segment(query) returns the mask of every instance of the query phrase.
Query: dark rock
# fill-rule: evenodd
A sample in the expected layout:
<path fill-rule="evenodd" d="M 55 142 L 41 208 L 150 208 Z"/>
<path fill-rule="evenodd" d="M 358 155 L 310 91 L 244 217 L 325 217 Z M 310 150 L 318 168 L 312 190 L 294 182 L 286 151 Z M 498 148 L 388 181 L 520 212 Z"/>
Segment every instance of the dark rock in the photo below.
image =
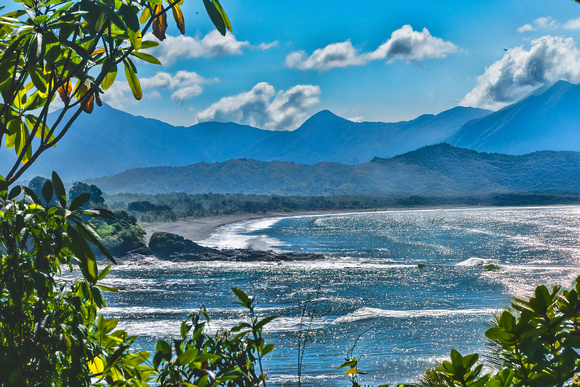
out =
<path fill-rule="evenodd" d="M 149 247 L 156 256 L 167 259 L 174 255 L 184 254 L 203 251 L 207 248 L 201 246 L 190 240 L 188 240 L 176 234 L 163 232 L 154 232 L 150 239 Z"/>
<path fill-rule="evenodd" d="M 143 244 L 141 244 L 143 245 L 128 252 L 126 255 L 132 254 L 139 255 L 143 255 L 145 256 L 150 255 L 154 255 L 154 254 L 150 248 L 147 245 Z"/>
<path fill-rule="evenodd" d="M 233 249 L 219 250 L 201 246 L 194 242 L 172 233 L 157 232 L 152 235 L 149 245 L 150 251 L 160 259 L 166 259 L 174 261 L 229 261 L 250 262 L 254 261 L 269 262 L 308 260 L 323 259 L 324 255 L 316 254 L 280 253 L 272 251 L 266 251 L 250 249 Z"/>

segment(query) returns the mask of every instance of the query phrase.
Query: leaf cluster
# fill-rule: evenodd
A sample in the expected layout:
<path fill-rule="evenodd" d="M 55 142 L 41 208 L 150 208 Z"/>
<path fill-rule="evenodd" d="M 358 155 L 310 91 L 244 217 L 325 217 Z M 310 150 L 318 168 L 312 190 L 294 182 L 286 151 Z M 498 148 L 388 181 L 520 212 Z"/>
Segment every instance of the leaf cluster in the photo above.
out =
<path fill-rule="evenodd" d="M 180 385 L 193 386 L 257 386 L 261 384 L 266 385 L 267 375 L 262 371 L 261 359 L 273 350 L 274 344 L 266 344 L 262 332 L 264 326 L 275 318 L 273 315 L 259 320 L 254 314 L 255 299 L 246 295 L 242 290 L 232 288 L 238 299 L 238 304 L 242 305 L 249 313 L 250 321 L 241 323 L 229 330 L 220 331 L 214 334 L 203 333 L 211 319 L 204 308 L 201 313 L 195 313 L 190 315 L 191 322 L 183 321 L 181 325 L 181 339 L 173 341 L 173 346 L 170 342 L 163 340 L 158 341 L 153 359 L 153 364 L 158 374 L 158 381 L 163 386 L 175 386 Z"/>
<path fill-rule="evenodd" d="M 488 387 L 519 386 L 552 386 L 577 385 L 575 378 L 580 371 L 580 277 L 571 289 L 563 289 L 559 286 L 555 286 L 550 289 L 543 285 L 536 287 L 534 295 L 527 300 L 515 298 L 512 303 L 512 308 L 495 317 L 491 327 L 485 333 L 493 352 L 489 365 L 498 371 L 482 374 L 484 364 L 475 365 L 480 357 L 476 354 L 462 356 L 455 350 L 451 350 L 451 361 L 445 361 L 432 370 L 426 372 L 422 381 L 426 386 L 484 386 Z"/>
<path fill-rule="evenodd" d="M 4 172 L 7 183 L 12 184 L 43 152 L 56 145 L 82 112 L 91 113 L 95 104 L 101 106 L 101 95 L 112 86 L 116 79 L 118 68 L 122 66 L 129 86 L 135 99 L 141 99 L 142 91 L 134 58 L 153 64 L 162 64 L 146 50 L 157 46 L 159 42 L 142 39 L 150 28 L 159 40 L 164 40 L 167 26 L 166 14 L 170 9 L 181 33 L 185 34 L 185 21 L 181 10 L 182 0 L 18 0 L 23 9 L 0 15 L 0 94 L 2 98 L 0 105 L 0 141 L 4 140 L 5 148 L 14 150 L 17 160 L 10 170 Z M 222 34 L 232 27 L 218 0 L 205 0 L 204 4 L 213 22 Z M 53 125 L 47 123 L 49 108 L 58 97 L 64 106 Z"/>
<path fill-rule="evenodd" d="M 7 385 L 89 385 L 93 377 L 108 377 L 115 373 L 123 374 L 123 380 L 146 380 L 147 375 L 140 370 L 129 348 L 131 340 L 123 331 L 112 333 L 103 326 L 112 324 L 101 316 L 97 321 L 97 311 L 106 305 L 102 292 L 117 290 L 98 283 L 107 276 L 111 265 L 99 272 L 90 244 L 99 249 L 113 262 L 113 258 L 106 252 L 95 231 L 85 219 L 92 217 L 113 217 L 108 210 L 86 210 L 81 207 L 89 198 L 81 195 L 68 205 L 65 189 L 57 174 L 53 173 L 52 180 L 47 180 L 42 189 L 42 197 L 48 203 L 53 196 L 57 198 L 58 205 L 43 206 L 40 198 L 28 187 L 17 186 L 10 190 L 6 181 L 0 177 L 0 378 Z M 66 267 L 72 272 L 76 266 L 81 272 L 67 281 L 60 275 Z M 107 342 L 110 335 L 112 342 Z"/>

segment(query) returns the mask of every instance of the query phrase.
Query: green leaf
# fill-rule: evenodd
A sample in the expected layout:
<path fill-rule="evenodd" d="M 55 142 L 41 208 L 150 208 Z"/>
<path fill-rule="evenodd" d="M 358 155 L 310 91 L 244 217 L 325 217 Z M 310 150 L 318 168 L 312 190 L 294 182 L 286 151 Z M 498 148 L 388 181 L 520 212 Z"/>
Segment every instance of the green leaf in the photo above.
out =
<path fill-rule="evenodd" d="M 123 4 L 120 8 L 119 12 L 123 18 L 124 21 L 130 31 L 136 32 L 140 30 L 140 25 L 139 20 L 135 11 L 137 8 Z"/>
<path fill-rule="evenodd" d="M 100 250 L 112 263 L 116 264 L 116 261 L 95 235 L 90 231 L 86 229 L 82 223 L 78 221 L 74 221 L 74 222 L 78 229 L 78 232 L 82 234 L 84 238 L 88 240 Z M 86 225 L 89 227 L 91 225 Z"/>
<path fill-rule="evenodd" d="M 142 35 L 140 29 L 136 32 L 133 31 L 128 29 L 129 39 L 132 45 L 135 49 L 137 51 L 141 49 L 142 45 Z"/>
<path fill-rule="evenodd" d="M 111 267 L 112 267 L 112 264 L 110 264 L 102 270 L 99 274 L 97 278 L 98 282 L 99 281 L 103 279 L 107 276 L 109 272 Z"/>
<path fill-rule="evenodd" d="M 0 175 L 0 197 L 4 198 L 5 199 L 7 197 L 8 193 L 8 188 L 9 188 L 8 184 L 3 176 Z"/>
<path fill-rule="evenodd" d="M 158 352 L 165 354 L 171 354 L 172 350 L 171 349 L 171 345 L 167 342 L 163 340 L 159 340 L 157 343 L 156 348 Z"/>
<path fill-rule="evenodd" d="M 214 4 L 216 8 L 220 14 L 224 22 L 225 26 L 230 32 L 232 31 L 232 27 L 229 19 L 225 11 L 218 0 L 213 0 Z"/>
<path fill-rule="evenodd" d="M 141 52 L 133 52 L 130 54 L 141 59 L 149 63 L 160 65 L 162 64 L 158 59 L 153 56 L 152 55 Z"/>
<path fill-rule="evenodd" d="M 131 65 L 125 60 L 124 62 L 125 72 L 126 78 L 135 99 L 140 100 L 142 97 L 142 89 L 139 80 L 136 75 Z"/>
<path fill-rule="evenodd" d="M 197 357 L 198 351 L 196 348 L 190 348 L 179 355 L 177 359 L 180 364 L 183 365 L 187 364 L 191 362 Z"/>
<path fill-rule="evenodd" d="M 98 274 L 98 270 L 95 258 L 84 237 L 74 227 L 70 226 L 67 231 L 70 237 L 71 247 L 76 257 L 80 260 L 80 268 L 85 278 L 92 284 L 96 284 Z"/>
<path fill-rule="evenodd" d="M 42 195 L 45 200 L 46 203 L 50 203 L 51 199 L 52 201 L 53 193 L 53 186 L 51 181 L 49 180 L 47 180 L 43 186 L 42 189 Z"/>
<path fill-rule="evenodd" d="M 141 48 L 142 49 L 152 48 L 155 47 L 159 46 L 159 43 L 155 41 L 142 41 Z"/>
<path fill-rule="evenodd" d="M 72 212 L 76 210 L 89 201 L 91 197 L 90 193 L 85 192 L 76 197 L 72 202 L 69 207 L 69 208 Z"/>
<path fill-rule="evenodd" d="M 116 14 L 115 9 L 110 7 L 104 2 L 96 2 L 97 5 L 105 14 L 111 21 L 114 24 L 118 27 L 123 31 L 127 29 L 127 26 L 123 20 Z"/>
<path fill-rule="evenodd" d="M 59 202 L 64 209 L 66 206 L 66 192 L 63 184 L 62 181 L 56 172 L 52 171 L 52 182 L 54 190 L 55 193 Z"/>
<path fill-rule="evenodd" d="M 11 200 L 17 197 L 22 191 L 22 187 L 20 186 L 15 186 L 10 192 L 8 195 L 7 199 L 10 200 Z"/>
<path fill-rule="evenodd" d="M 110 88 L 113 84 L 116 78 L 117 74 L 117 66 L 113 65 L 109 71 L 104 77 L 101 83 L 102 90 L 106 90 Z"/>
<path fill-rule="evenodd" d="M 269 344 L 265 346 L 261 353 L 261 356 L 264 356 L 273 351 L 274 347 L 274 344 Z"/>
<path fill-rule="evenodd" d="M 225 37 L 226 31 L 226 24 L 222 15 L 218 9 L 216 5 L 217 1 L 203 0 L 206 10 L 212 22 L 221 35 Z M 221 4 L 219 7 L 221 8 Z"/>
<path fill-rule="evenodd" d="M 182 321 L 180 329 L 180 332 L 183 339 L 185 339 L 190 329 L 190 326 L 184 321 Z"/>
<path fill-rule="evenodd" d="M 113 292 L 117 293 L 118 291 L 118 289 L 114 287 L 106 286 L 108 285 L 97 284 L 96 286 L 100 289 L 104 291 Z"/>
<path fill-rule="evenodd" d="M 261 328 L 268 323 L 277 318 L 277 316 L 269 316 L 261 320 L 257 323 L 256 324 L 256 328 Z"/>
<path fill-rule="evenodd" d="M 246 293 L 241 290 L 236 288 L 232 288 L 232 290 L 236 296 L 240 301 L 241 305 L 246 307 L 249 308 L 253 300 L 249 297 L 248 297 Z"/>

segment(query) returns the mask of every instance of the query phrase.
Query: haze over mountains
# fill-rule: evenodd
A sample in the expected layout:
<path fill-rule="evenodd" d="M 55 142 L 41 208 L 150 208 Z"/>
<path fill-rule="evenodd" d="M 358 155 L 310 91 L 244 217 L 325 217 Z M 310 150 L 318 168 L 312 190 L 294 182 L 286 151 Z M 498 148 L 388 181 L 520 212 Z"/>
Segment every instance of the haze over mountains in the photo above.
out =
<path fill-rule="evenodd" d="M 348 165 L 336 163 L 320 163 L 313 165 L 306 165 L 280 161 L 265 162 L 248 159 L 241 159 L 211 164 L 199 163 L 184 167 L 161 167 L 133 169 L 114 176 L 89 180 L 88 183 L 95 184 L 109 194 L 124 192 L 153 194 L 174 192 L 197 193 L 231 193 L 289 195 L 395 195 L 399 196 L 414 195 L 454 197 L 495 193 L 567 193 L 580 191 L 580 152 L 564 152 L 544 151 L 518 156 L 482 153 L 445 144 L 437 144 L 388 159 L 375 158 L 370 162 L 357 165 Z"/>
<path fill-rule="evenodd" d="M 300 164 L 314 164 L 324 162 L 334 162 L 352 165 L 367 163 L 375 157 L 387 158 L 426 146 L 446 142 L 455 146 L 483 151 L 517 155 L 540 150 L 559 150 L 580 151 L 580 138 L 578 126 L 580 111 L 577 107 L 580 95 L 580 86 L 561 81 L 549 87 L 544 87 L 520 101 L 496 112 L 466 107 L 457 107 L 435 115 L 423 115 L 411 121 L 393 123 L 371 122 L 355 123 L 339 117 L 328 111 L 322 111 L 314 115 L 294 131 L 274 132 L 232 123 L 207 122 L 188 127 L 175 127 L 156 120 L 133 116 L 107 106 L 95 109 L 92 115 L 83 114 L 55 149 L 47 151 L 23 178 L 29 179 L 37 175 L 47 176 L 55 169 L 66 182 L 115 174 L 133 168 L 167 166 L 184 166 L 200 162 L 213 163 L 244 158 L 265 161 L 285 161 Z M 0 155 L 2 165 L 8 163 L 6 151 Z"/>

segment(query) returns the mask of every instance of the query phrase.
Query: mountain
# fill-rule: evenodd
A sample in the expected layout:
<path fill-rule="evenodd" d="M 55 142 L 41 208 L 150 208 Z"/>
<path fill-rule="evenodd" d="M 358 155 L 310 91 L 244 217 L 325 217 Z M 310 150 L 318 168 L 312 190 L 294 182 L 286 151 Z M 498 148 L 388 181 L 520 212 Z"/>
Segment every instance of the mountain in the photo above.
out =
<path fill-rule="evenodd" d="M 561 150 L 580 151 L 580 110 L 578 104 L 580 97 L 580 85 L 576 85 L 563 81 L 559 81 L 550 87 L 543 87 L 518 102 L 486 116 L 466 123 L 456 134 L 449 138 L 448 142 L 455 146 L 473 149 L 484 152 L 494 152 L 512 154 L 523 154 L 539 150 Z"/>
<path fill-rule="evenodd" d="M 314 115 L 296 130 L 289 132 L 274 132 L 232 123 L 207 122 L 187 127 L 175 127 L 157 120 L 134 116 L 104 105 L 95 109 L 91 115 L 81 114 L 74 125 L 57 145 L 56 149 L 46 151 L 26 174 L 23 179 L 30 179 L 37 175 L 49 176 L 52 170 L 56 170 L 66 182 L 118 173 L 131 168 L 158 166 L 183 166 L 201 162 L 215 163 L 240 158 L 250 158 L 266 161 L 277 160 L 311 164 L 327 161 L 355 164 L 369 161 L 376 156 L 387 157 L 426 145 L 440 142 L 454 133 L 467 121 L 490 113 L 485 110 L 469 108 L 455 108 L 437 115 L 425 115 L 411 121 L 395 123 L 368 122 L 360 123 L 350 122 L 326 110 Z M 7 165 L 14 159 L 11 152 L 0 152 L 0 165 Z M 50 115 L 50 122 L 56 119 L 57 112 Z"/>
<path fill-rule="evenodd" d="M 464 123 L 488 114 L 488 110 L 462 107 L 457 107 L 435 115 L 423 115 L 413 120 L 393 123 L 373 122 L 352 122 L 337 116 L 327 110 L 319 112 L 306 121 L 301 127 L 291 132 L 279 132 L 269 137 L 250 150 L 247 157 L 264 161 L 278 160 L 309 164 L 324 162 L 338 162 L 348 164 L 358 164 L 372 160 L 374 156 L 387 157 L 417 149 L 422 146 L 440 143 L 456 133 Z"/>
<path fill-rule="evenodd" d="M 103 104 L 103 107 L 96 107 L 91 115 L 81 114 L 72 127 L 54 149 L 45 152 L 25 176 L 29 179 L 37 175 L 49 176 L 52 170 L 57 170 L 64 180 L 69 181 L 106 175 L 112 175 L 131 168 L 166 165 L 181 166 L 203 161 L 212 162 L 244 157 L 247 149 L 271 135 L 272 132 L 234 123 L 221 123 L 213 122 L 203 123 L 190 127 L 176 127 L 157 120 L 134 116 Z M 0 165 L 6 165 L 13 157 L 7 157 L 6 152 L 0 152 Z M 56 119 L 57 111 L 49 116 L 49 122 Z"/>
<path fill-rule="evenodd" d="M 580 152 L 541 151 L 519 156 L 483 153 L 455 147 L 448 144 L 439 144 L 423 148 L 387 159 L 376 158 L 369 162 L 357 165 L 349 165 L 337 163 L 321 163 L 309 165 L 278 161 L 266 162 L 248 159 L 233 160 L 220 163 L 199 163 L 183 167 L 162 167 L 133 169 L 111 177 L 87 180 L 109 194 L 122 192 L 139 193 L 166 193 L 176 191 L 190 193 L 231 193 L 293 195 L 346 195 L 350 194 L 389 195 L 460 196 L 496 193 L 567 193 L 580 191 Z"/>

